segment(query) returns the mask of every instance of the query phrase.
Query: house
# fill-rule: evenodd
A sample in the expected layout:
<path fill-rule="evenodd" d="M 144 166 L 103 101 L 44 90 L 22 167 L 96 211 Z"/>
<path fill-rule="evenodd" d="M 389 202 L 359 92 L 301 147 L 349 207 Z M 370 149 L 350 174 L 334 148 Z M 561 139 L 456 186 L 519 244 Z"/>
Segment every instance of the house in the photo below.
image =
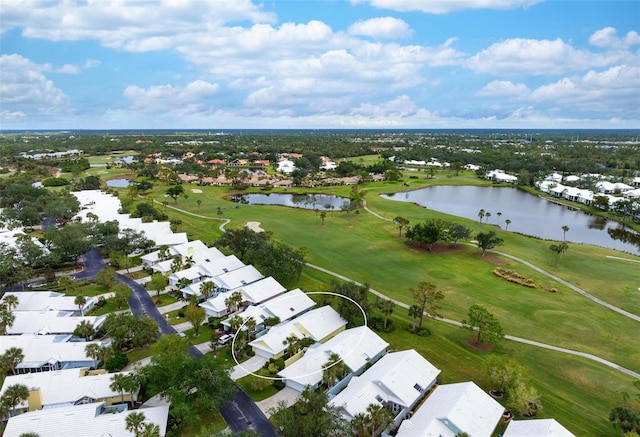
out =
<path fill-rule="evenodd" d="M 30 433 L 34 433 L 41 437 L 99 437 L 108 436 L 131 437 L 135 435 L 126 429 L 126 417 L 133 412 L 143 413 L 145 417 L 145 422 L 158 425 L 160 437 L 166 436 L 169 405 L 127 410 L 126 405 L 108 406 L 103 402 L 90 404 L 40 410 L 26 413 L 9 419 L 4 432 L 4 437 L 17 437 Z"/>
<path fill-rule="evenodd" d="M 86 302 L 81 308 L 76 304 L 74 296 L 66 296 L 62 293 L 47 291 L 35 291 L 25 292 L 7 291 L 0 300 L 1 304 L 7 295 L 12 295 L 16 296 L 18 300 L 18 304 L 13 310 L 13 312 L 28 311 L 33 311 L 37 312 L 50 311 L 69 313 L 73 315 L 80 315 L 84 314 L 94 306 L 95 302 L 95 298 L 91 297 L 86 297 Z"/>
<path fill-rule="evenodd" d="M 215 284 L 217 292 L 225 292 L 233 290 L 240 287 L 245 286 L 265 277 L 252 265 L 246 265 L 244 266 L 213 277 L 212 279 Z"/>
<path fill-rule="evenodd" d="M 390 409 L 394 417 L 394 425 L 404 418 L 435 383 L 440 371 L 414 350 L 410 349 L 386 354 L 361 375 L 353 377 L 342 391 L 330 400 L 331 405 L 341 408 L 343 416 L 348 420 L 352 420 L 358 413 L 365 413 L 368 406 L 372 404 L 380 404 Z"/>
<path fill-rule="evenodd" d="M 339 355 L 347 369 L 347 373 L 351 375 L 358 375 L 362 373 L 367 365 L 373 364 L 386 353 L 388 343 L 381 338 L 367 326 L 361 326 L 356 328 L 346 329 L 324 343 L 317 343 L 313 345 L 305 352 L 303 357 L 293 363 L 278 373 L 284 380 L 287 386 L 301 392 L 308 386 L 315 388 L 322 382 L 323 374 L 323 368 L 332 353 Z"/>
<path fill-rule="evenodd" d="M 639 199 L 640 197 L 640 188 L 637 188 L 639 189 L 630 190 L 624 193 L 624 198 L 629 199 Z"/>
<path fill-rule="evenodd" d="M 485 174 L 485 179 L 494 181 L 498 182 L 517 183 L 518 179 L 516 176 L 510 175 L 499 169 L 495 169 Z"/>
<path fill-rule="evenodd" d="M 234 289 L 241 293 L 243 298 L 242 302 L 247 302 L 251 304 L 255 304 L 260 303 L 282 293 L 287 290 L 271 277 L 268 278 L 260 279 L 248 285 Z M 224 300 L 228 297 L 228 290 L 220 289 L 215 282 L 215 277 L 200 282 L 192 284 L 188 287 L 182 289 L 185 298 L 191 295 L 197 296 L 198 298 L 203 297 L 200 290 L 204 282 L 213 282 L 216 288 L 213 294 L 213 299 L 219 295 L 224 294 Z M 217 312 L 221 312 L 222 308 Z"/>
<path fill-rule="evenodd" d="M 226 163 L 224 160 L 216 158 L 217 159 L 212 159 L 206 162 L 209 164 L 213 166 L 221 166 L 225 164 Z"/>
<path fill-rule="evenodd" d="M 278 162 L 276 171 L 286 174 L 289 174 L 293 172 L 296 168 L 294 162 L 288 159 L 280 159 Z"/>
<path fill-rule="evenodd" d="M 27 374 L 11 375 L 6 377 L 0 391 L 0 397 L 10 385 L 23 384 L 29 388 L 29 398 L 16 406 L 16 410 L 21 413 L 49 408 L 56 408 L 81 404 L 103 402 L 107 405 L 136 401 L 138 397 L 138 389 L 132 392 L 113 391 L 110 387 L 114 373 L 107 373 L 103 370 L 90 372 L 88 368 L 79 368 Z M 118 372 L 124 375 L 128 375 L 132 372 Z"/>
<path fill-rule="evenodd" d="M 345 329 L 347 323 L 334 309 L 327 305 L 323 307 L 311 310 L 293 319 L 270 328 L 267 333 L 255 339 L 249 344 L 252 348 L 255 354 L 268 359 L 281 357 L 284 353 L 287 347 L 286 340 L 293 335 L 299 339 L 309 338 L 316 342 L 322 342 L 326 341 Z"/>
<path fill-rule="evenodd" d="M 20 235 L 26 235 L 22 227 L 19 227 L 11 229 L 7 229 L 0 226 L 0 244 L 5 244 L 9 248 L 14 248 L 14 249 L 18 247 L 18 239 Z M 49 251 L 38 239 L 34 237 L 30 237 L 31 241 L 39 248 L 45 253 L 49 253 Z M 18 254 L 19 259 L 23 259 L 19 253 Z M 0 209 L 0 213 L 2 212 Z"/>
<path fill-rule="evenodd" d="M 538 189 L 543 192 L 548 193 L 549 193 L 551 189 L 559 185 L 558 184 L 558 183 L 552 180 L 546 180 L 542 181 L 536 181 L 534 185 Z"/>
<path fill-rule="evenodd" d="M 454 437 L 460 433 L 464 432 L 475 437 L 491 437 L 504 412 L 504 408 L 490 396 L 472 382 L 465 382 L 438 386 L 412 416 L 402 422 L 397 433 L 397 437 Z"/>
<path fill-rule="evenodd" d="M 568 430 L 554 419 L 536 419 L 532 420 L 511 420 L 502 437 L 575 437 L 575 435 Z"/>
<path fill-rule="evenodd" d="M 71 335 L 81 322 L 87 322 L 92 326 L 94 331 L 98 331 L 106 319 L 106 316 L 74 316 L 74 312 L 44 310 L 42 311 L 14 311 L 13 313 L 15 318 L 13 324 L 7 327 L 6 335 L 34 334 L 43 335 L 53 334 L 62 335 Z"/>
<path fill-rule="evenodd" d="M 88 342 L 78 341 L 72 341 L 72 335 L 47 335 L 23 334 L 21 335 L 8 335 L 0 336 L 0 355 L 13 347 L 21 349 L 24 356 L 23 361 L 16 366 L 16 373 L 25 373 L 49 371 L 72 368 L 91 368 L 94 364 L 94 360 L 86 354 L 85 348 L 88 344 L 95 343 L 102 347 L 107 345 L 108 341 L 103 342 L 97 341 Z"/>
<path fill-rule="evenodd" d="M 287 292 L 283 294 L 256 305 L 250 305 L 245 310 L 237 314 L 244 320 L 252 316 L 256 322 L 256 330 L 258 331 L 266 327 L 265 321 L 270 318 L 277 318 L 281 323 L 289 320 L 313 308 L 316 304 L 308 295 L 298 288 Z M 222 322 L 226 330 L 230 330 L 229 319 Z"/>
<path fill-rule="evenodd" d="M 635 178 L 631 181 L 631 185 L 634 187 L 640 187 L 640 177 L 633 177 Z"/>
<path fill-rule="evenodd" d="M 142 256 L 141 260 L 144 265 L 156 269 L 155 266 L 163 273 L 171 270 L 164 265 L 166 264 L 169 268 L 175 257 L 180 257 L 184 259 L 190 258 L 195 265 L 215 259 L 222 258 L 226 256 L 215 247 L 207 247 L 201 240 L 195 240 L 171 246 L 167 245 L 166 259 L 161 257 L 161 251 L 157 250 L 148 254 Z M 166 263 L 161 266 L 158 265 L 162 263 Z"/>
<path fill-rule="evenodd" d="M 633 189 L 633 187 L 624 183 L 613 183 L 606 181 L 600 181 L 596 183 L 596 187 L 600 192 L 605 194 L 624 193 Z"/>

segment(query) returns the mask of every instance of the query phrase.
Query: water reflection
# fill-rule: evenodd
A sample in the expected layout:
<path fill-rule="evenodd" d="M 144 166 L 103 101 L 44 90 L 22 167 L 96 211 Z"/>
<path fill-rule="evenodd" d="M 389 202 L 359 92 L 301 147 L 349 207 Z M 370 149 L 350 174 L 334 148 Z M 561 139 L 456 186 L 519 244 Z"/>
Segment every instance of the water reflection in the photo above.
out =
<path fill-rule="evenodd" d="M 565 237 L 568 242 L 581 243 L 605 247 L 635 254 L 640 254 L 640 236 L 631 229 L 614 221 L 586 214 L 573 207 L 570 208 L 550 202 L 538 196 L 521 191 L 516 188 L 464 186 L 435 186 L 412 191 L 381 196 L 391 200 L 415 203 L 424 207 L 457 216 L 464 217 L 474 220 L 480 220 L 479 211 L 484 210 L 482 221 L 503 228 L 508 224 L 508 230 L 548 240 L 562 241 Z M 567 233 L 563 232 L 563 226 L 569 226 Z"/>
<path fill-rule="evenodd" d="M 231 200 L 238 203 L 249 204 L 276 205 L 286 206 L 305 209 L 317 210 L 339 210 L 343 207 L 344 201 L 349 202 L 349 200 L 341 197 L 321 194 L 287 194 L 272 193 L 268 194 L 245 194 L 232 196 Z"/>

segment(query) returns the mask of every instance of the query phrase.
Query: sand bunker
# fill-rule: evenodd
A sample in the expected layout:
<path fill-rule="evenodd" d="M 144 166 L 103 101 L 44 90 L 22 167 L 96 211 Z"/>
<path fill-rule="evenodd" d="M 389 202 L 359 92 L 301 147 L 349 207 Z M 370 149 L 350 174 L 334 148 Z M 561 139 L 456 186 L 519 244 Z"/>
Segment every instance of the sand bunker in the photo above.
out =
<path fill-rule="evenodd" d="M 245 226 L 250 229 L 257 233 L 264 232 L 264 228 L 263 230 L 260 226 L 261 223 L 259 222 L 247 222 Z"/>

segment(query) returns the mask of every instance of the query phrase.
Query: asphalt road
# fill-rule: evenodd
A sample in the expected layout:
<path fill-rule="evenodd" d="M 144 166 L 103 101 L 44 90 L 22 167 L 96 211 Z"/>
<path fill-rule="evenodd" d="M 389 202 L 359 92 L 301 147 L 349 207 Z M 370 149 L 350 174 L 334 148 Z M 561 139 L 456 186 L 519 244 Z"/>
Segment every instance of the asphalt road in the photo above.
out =
<path fill-rule="evenodd" d="M 264 414 L 250 397 L 238 387 L 235 396 L 224 405 L 221 411 L 222 416 L 231 430 L 237 432 L 250 429 L 258 432 L 261 437 L 278 437 L 275 429 Z M 146 315 L 153 318 L 158 324 L 161 335 L 178 333 L 167 321 L 158 310 L 147 290 L 135 281 L 123 275 L 118 275 L 117 281 L 128 286 L 133 290 L 133 294 L 129 301 L 131 311 L 134 316 Z M 95 248 L 84 255 L 85 270 L 73 276 L 79 279 L 94 279 L 96 274 L 106 266 Z M 190 355 L 195 358 L 200 358 L 204 355 L 191 344 L 190 349 Z"/>

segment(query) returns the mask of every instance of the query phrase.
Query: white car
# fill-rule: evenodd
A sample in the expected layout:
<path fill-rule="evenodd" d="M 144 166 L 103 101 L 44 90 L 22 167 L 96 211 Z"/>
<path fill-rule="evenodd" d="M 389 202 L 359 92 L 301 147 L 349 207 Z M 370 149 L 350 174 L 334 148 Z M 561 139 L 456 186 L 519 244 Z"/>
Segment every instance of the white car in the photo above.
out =
<path fill-rule="evenodd" d="M 234 338 L 234 335 L 232 334 L 224 334 L 219 338 L 218 343 L 220 345 L 224 345 L 230 341 Z"/>

